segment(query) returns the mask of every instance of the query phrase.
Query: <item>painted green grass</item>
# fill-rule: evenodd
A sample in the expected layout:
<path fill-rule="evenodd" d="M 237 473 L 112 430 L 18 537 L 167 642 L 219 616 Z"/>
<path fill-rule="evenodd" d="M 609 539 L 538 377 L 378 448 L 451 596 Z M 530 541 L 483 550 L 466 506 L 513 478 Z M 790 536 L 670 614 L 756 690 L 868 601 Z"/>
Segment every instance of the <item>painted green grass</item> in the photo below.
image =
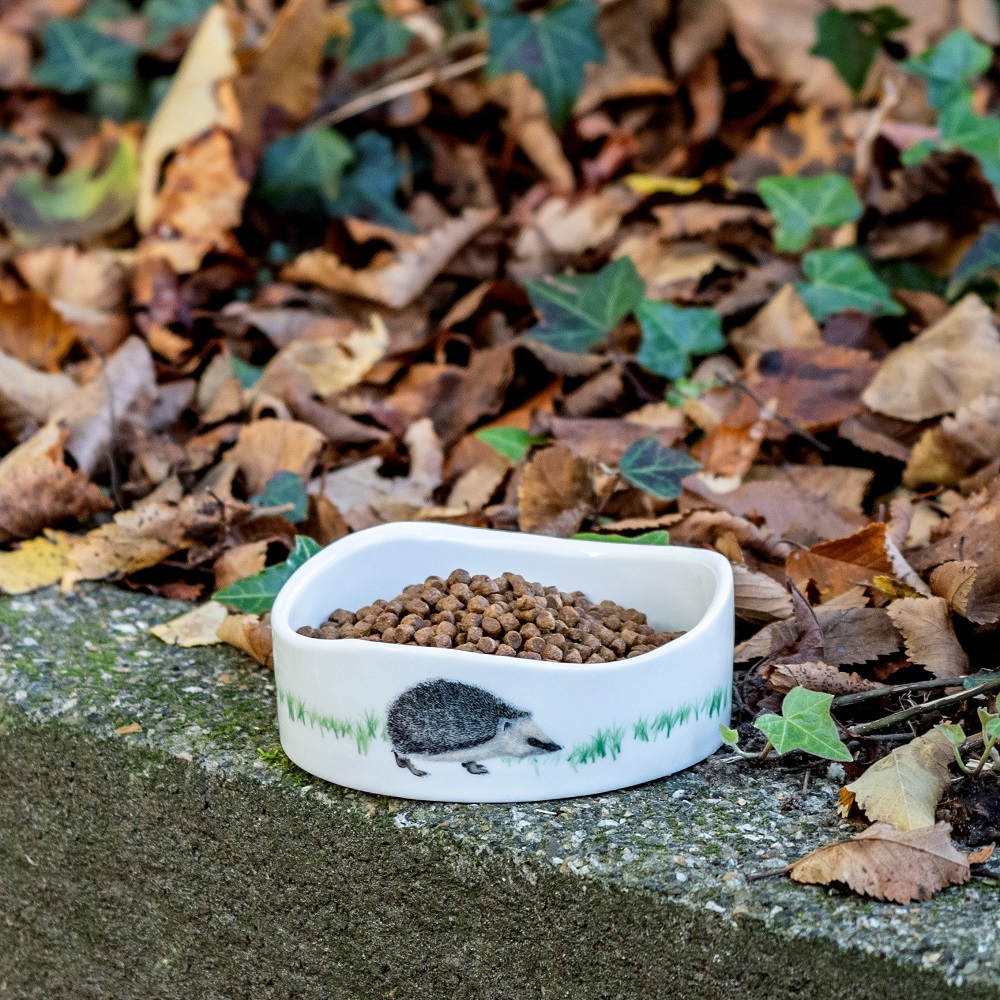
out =
<path fill-rule="evenodd" d="M 370 744 L 375 740 L 387 740 L 386 724 L 379 714 L 369 709 L 360 720 L 344 719 L 316 712 L 308 707 L 303 700 L 286 691 L 278 691 L 279 702 L 286 705 L 289 716 L 292 721 L 307 724 L 314 728 L 318 727 L 324 733 L 330 733 L 338 739 L 354 737 L 359 753 L 367 755 Z"/>

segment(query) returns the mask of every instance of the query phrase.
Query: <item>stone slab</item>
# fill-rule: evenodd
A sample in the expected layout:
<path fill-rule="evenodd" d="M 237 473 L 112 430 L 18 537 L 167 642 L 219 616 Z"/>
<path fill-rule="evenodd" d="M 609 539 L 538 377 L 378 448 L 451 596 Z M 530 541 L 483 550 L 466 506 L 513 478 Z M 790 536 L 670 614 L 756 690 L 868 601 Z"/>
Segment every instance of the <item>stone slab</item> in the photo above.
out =
<path fill-rule="evenodd" d="M 179 650 L 150 637 L 145 629 L 184 610 L 172 603 L 97 585 L 66 598 L 52 592 L 0 601 L 0 999 L 109 997 L 482 998 L 832 998 L 1000 998 L 1000 870 L 912 907 L 881 904 L 779 878 L 748 882 L 747 874 L 772 869 L 853 831 L 835 815 L 838 774 L 825 765 L 755 768 L 721 754 L 694 769 L 641 787 L 596 797 L 521 806 L 424 804 L 366 796 L 316 781 L 290 764 L 278 747 L 272 677 L 226 647 Z M 117 733 L 136 722 L 141 732 Z"/>

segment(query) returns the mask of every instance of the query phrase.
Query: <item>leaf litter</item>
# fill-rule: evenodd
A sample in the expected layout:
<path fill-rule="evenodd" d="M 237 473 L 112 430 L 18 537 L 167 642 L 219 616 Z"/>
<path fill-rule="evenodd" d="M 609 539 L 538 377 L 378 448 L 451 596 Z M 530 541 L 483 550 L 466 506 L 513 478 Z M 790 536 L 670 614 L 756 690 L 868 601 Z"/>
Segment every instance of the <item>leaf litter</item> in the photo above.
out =
<path fill-rule="evenodd" d="M 969 875 L 940 820 L 945 797 L 977 816 L 1000 769 L 993 740 L 1000 613 L 1000 333 L 998 78 L 991 68 L 996 26 L 983 5 L 831 6 L 751 3 L 683 5 L 676 17 L 633 0 L 435 5 L 297 0 L 248 8 L 139 0 L 94 17 L 74 1 L 15 18 L 6 25 L 0 170 L 0 588 L 8 594 L 99 579 L 193 601 L 196 609 L 155 630 L 166 642 L 228 642 L 270 665 L 269 607 L 284 579 L 319 546 L 370 525 L 410 518 L 630 543 L 710 547 L 731 560 L 737 591 L 736 751 L 794 765 L 803 754 L 843 760 L 852 771 L 843 799 L 876 823 L 859 837 L 799 861 L 792 878 L 845 884 L 876 899 L 917 900 Z M 983 748 L 971 775 L 946 753 L 938 725 Z"/>

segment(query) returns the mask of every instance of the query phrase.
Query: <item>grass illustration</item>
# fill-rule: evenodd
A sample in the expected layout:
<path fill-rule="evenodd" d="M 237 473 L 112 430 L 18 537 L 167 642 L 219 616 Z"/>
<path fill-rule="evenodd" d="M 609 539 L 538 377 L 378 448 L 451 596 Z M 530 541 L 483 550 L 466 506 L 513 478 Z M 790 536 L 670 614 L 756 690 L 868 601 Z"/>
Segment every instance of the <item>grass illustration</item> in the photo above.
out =
<path fill-rule="evenodd" d="M 285 691 L 278 691 L 279 702 L 286 705 L 290 719 L 294 722 L 299 722 L 318 728 L 324 733 L 330 733 L 339 739 L 353 737 L 360 754 L 367 755 L 371 742 L 376 739 L 387 740 L 387 733 L 384 719 L 372 709 L 367 710 L 363 718 L 359 720 L 344 719 L 317 712 L 307 706 L 303 700 Z"/>

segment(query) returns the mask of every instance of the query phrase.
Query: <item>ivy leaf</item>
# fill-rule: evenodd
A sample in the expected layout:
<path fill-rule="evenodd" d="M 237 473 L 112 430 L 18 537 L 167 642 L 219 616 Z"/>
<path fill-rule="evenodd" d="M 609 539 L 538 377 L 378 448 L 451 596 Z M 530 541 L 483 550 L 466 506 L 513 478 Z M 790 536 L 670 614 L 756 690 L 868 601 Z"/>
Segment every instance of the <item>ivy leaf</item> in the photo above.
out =
<path fill-rule="evenodd" d="M 828 173 L 814 177 L 778 176 L 762 178 L 758 183 L 758 192 L 775 219 L 776 225 L 774 240 L 776 248 L 783 251 L 797 251 L 806 246 L 817 227 L 834 227 L 860 218 L 863 208 L 850 181 L 840 174 Z"/>
<path fill-rule="evenodd" d="M 984 228 L 975 242 L 961 258 L 952 275 L 947 291 L 948 297 L 954 297 L 970 282 L 980 277 L 1000 274 L 1000 225 L 994 224 Z"/>
<path fill-rule="evenodd" d="M 297 209 L 303 211 L 326 211 L 326 205 L 335 201 L 340 192 L 340 183 L 345 168 L 354 161 L 355 155 L 349 142 L 336 130 L 320 125 L 282 138 L 270 144 L 265 150 L 255 185 L 257 197 L 280 209 Z"/>
<path fill-rule="evenodd" d="M 128 218 L 133 211 L 138 185 L 138 151 L 134 140 L 126 134 L 104 146 L 95 162 L 107 164 L 100 169 L 90 166 L 80 166 L 54 177 L 39 172 L 26 174 L 18 178 L 0 198 L 0 215 L 21 244 L 34 245 L 76 242 L 114 229 Z"/>
<path fill-rule="evenodd" d="M 240 384 L 243 389 L 251 389 L 257 382 L 260 378 L 263 372 L 263 366 L 256 366 L 244 361 L 236 356 L 230 356 L 230 365 L 234 376 Z"/>
<path fill-rule="evenodd" d="M 507 73 L 522 72 L 544 96 L 552 123 L 559 129 L 565 124 L 584 81 L 584 68 L 587 63 L 604 61 L 604 50 L 596 30 L 595 20 L 597 7 L 591 0 L 564 0 L 544 9 L 525 14 L 514 9 L 514 0 L 486 0 L 489 56 L 485 71 L 488 79 Z"/>
<path fill-rule="evenodd" d="M 593 275 L 557 276 L 525 283 L 533 307 L 542 315 L 543 323 L 529 330 L 527 337 L 545 343 L 557 349 L 577 353 L 584 353 L 605 338 L 622 319 L 637 308 L 645 293 L 645 286 L 630 258 L 620 257 Z"/>
<path fill-rule="evenodd" d="M 147 0 L 141 11 L 149 24 L 148 47 L 155 49 L 166 43 L 174 31 L 188 26 L 199 20 L 215 0 Z"/>
<path fill-rule="evenodd" d="M 926 268 L 909 259 L 891 259 L 873 262 L 873 269 L 877 277 L 893 290 L 926 291 L 944 298 L 948 282 L 945 279 L 934 274 Z"/>
<path fill-rule="evenodd" d="M 241 612 L 259 614 L 270 610 L 280 589 L 296 570 L 322 548 L 315 541 L 307 536 L 297 535 L 294 548 L 284 562 L 270 567 L 227 586 L 213 595 L 212 599 Z"/>
<path fill-rule="evenodd" d="M 827 58 L 853 92 L 857 94 L 861 91 L 880 47 L 889 35 L 907 26 L 910 22 L 891 6 L 885 5 L 866 11 L 845 12 L 835 8 L 827 8 L 816 17 L 817 40 L 810 54 Z"/>
<path fill-rule="evenodd" d="M 987 741 L 995 741 L 1000 740 L 1000 714 L 993 714 L 980 707 L 977 711 L 978 716 L 982 729 L 983 738 Z"/>
<path fill-rule="evenodd" d="M 938 724 L 933 728 L 937 731 L 941 732 L 953 747 L 959 747 L 966 741 L 966 734 L 960 725 L 956 724 Z"/>
<path fill-rule="evenodd" d="M 485 428 L 475 433 L 476 437 L 516 465 L 533 446 L 543 444 L 548 440 L 546 436 L 535 436 L 520 428 L 508 427 L 499 427 L 495 428 Z"/>
<path fill-rule="evenodd" d="M 898 315 L 904 311 L 901 305 L 892 299 L 888 287 L 878 279 L 863 258 L 855 252 L 841 249 L 831 250 L 825 249 L 810 252 L 803 257 L 802 267 L 810 283 L 797 282 L 795 286 L 815 319 L 821 321 L 834 314 L 849 309 L 873 316 Z"/>
<path fill-rule="evenodd" d="M 291 505 L 291 510 L 285 511 L 284 516 L 293 523 L 304 521 L 308 514 L 308 496 L 302 477 L 294 472 L 283 470 L 276 473 L 267 483 L 263 491 L 250 498 L 250 503 L 259 508 L 273 508 Z"/>
<path fill-rule="evenodd" d="M 977 114 L 967 100 L 959 99 L 948 105 L 939 116 L 939 126 L 942 136 L 941 146 L 946 149 L 950 147 L 961 149 L 978 159 L 984 175 L 995 186 L 1000 187 L 1000 119 Z"/>
<path fill-rule="evenodd" d="M 633 443 L 621 457 L 618 467 L 619 473 L 632 484 L 663 500 L 674 500 L 680 495 L 682 479 L 701 468 L 700 464 L 683 452 L 661 445 L 655 436 L 649 436 Z"/>
<path fill-rule="evenodd" d="M 852 761 L 852 754 L 838 736 L 836 726 L 830 715 L 830 707 L 834 695 L 815 692 L 800 686 L 792 689 L 784 699 L 781 715 L 770 714 L 760 715 L 753 725 L 763 732 L 778 753 L 783 754 L 793 750 L 800 750 L 818 757 L 840 761 Z"/>
<path fill-rule="evenodd" d="M 404 23 L 387 15 L 378 0 L 356 0 L 351 6 L 349 16 L 352 32 L 345 63 L 349 70 L 360 70 L 372 65 L 399 57 L 408 49 L 413 33 Z"/>
<path fill-rule="evenodd" d="M 68 94 L 82 92 L 95 83 L 120 83 L 132 80 L 135 75 L 137 49 L 120 39 L 103 34 L 82 18 L 51 20 L 46 24 L 43 37 L 45 55 L 34 71 L 34 80 L 39 86 L 46 87 Z"/>
<path fill-rule="evenodd" d="M 720 724 L 719 729 L 722 740 L 725 745 L 734 747 L 738 745 L 739 741 L 739 732 L 724 725 Z"/>
<path fill-rule="evenodd" d="M 654 530 L 632 537 L 613 533 L 605 534 L 590 532 L 577 533 L 571 536 L 574 540 L 598 541 L 625 544 L 654 545 L 669 545 L 669 532 L 665 530 Z"/>
<path fill-rule="evenodd" d="M 692 367 L 691 356 L 709 354 L 722 350 L 726 346 L 721 327 L 721 317 L 715 310 L 707 308 L 688 308 L 675 306 L 671 303 L 644 299 L 636 310 L 642 333 L 640 347 L 636 357 L 637 362 L 651 372 L 672 380 L 681 378 L 689 373 Z"/>
<path fill-rule="evenodd" d="M 416 232 L 416 226 L 396 205 L 396 192 L 403 180 L 404 170 L 395 154 L 391 140 L 383 134 L 373 131 L 365 131 L 356 136 L 353 142 L 354 160 L 341 180 L 339 196 L 326 200 L 326 211 L 333 217 L 358 217 L 381 223 L 404 232 Z"/>
<path fill-rule="evenodd" d="M 978 42 L 966 30 L 958 29 L 951 32 L 935 46 L 901 63 L 901 68 L 927 79 L 927 94 L 929 103 L 940 111 L 958 99 L 963 99 L 971 94 L 970 83 L 987 71 L 992 61 L 992 49 Z"/>

